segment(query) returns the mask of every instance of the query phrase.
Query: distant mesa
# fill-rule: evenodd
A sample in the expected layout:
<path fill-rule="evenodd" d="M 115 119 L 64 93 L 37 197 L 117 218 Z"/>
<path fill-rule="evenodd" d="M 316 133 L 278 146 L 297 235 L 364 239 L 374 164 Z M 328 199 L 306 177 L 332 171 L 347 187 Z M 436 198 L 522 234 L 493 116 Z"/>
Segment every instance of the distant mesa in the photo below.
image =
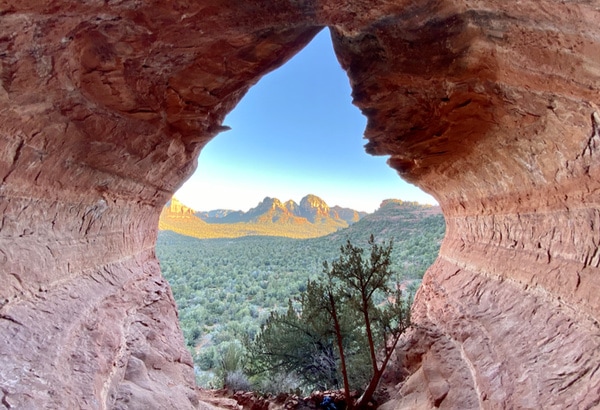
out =
<path fill-rule="evenodd" d="M 267 197 L 255 207 L 246 212 L 221 209 L 204 212 L 197 212 L 196 216 L 208 223 L 213 223 L 264 222 L 294 223 L 299 224 L 309 223 L 314 224 L 334 224 L 344 227 L 356 222 L 367 213 L 337 206 L 330 208 L 324 200 L 315 195 L 310 194 L 301 199 L 300 204 L 290 199 L 283 204 L 279 199 Z"/>
<path fill-rule="evenodd" d="M 328 205 L 320 198 L 314 195 L 308 195 L 301 199 L 299 206 L 299 214 L 311 222 L 316 223 L 328 218 L 339 219 L 337 215 L 330 215 L 330 209 Z"/>
<path fill-rule="evenodd" d="M 166 230 L 198 238 L 232 238 L 246 236 L 281 236 L 295 238 L 310 238 L 324 236 L 348 227 L 370 214 L 338 206 L 331 207 L 322 199 L 315 195 L 310 194 L 301 199 L 300 205 L 291 199 L 283 203 L 277 198 L 266 197 L 255 207 L 246 212 L 223 209 L 199 212 L 193 210 L 174 198 L 165 206 L 159 220 L 159 229 Z M 391 213 L 397 208 L 407 208 L 416 207 L 414 211 L 423 212 L 429 210 L 436 213 L 441 211 L 413 202 L 406 202 L 390 199 L 382 202 L 380 209 L 390 208 Z"/>
<path fill-rule="evenodd" d="M 241 211 L 237 211 L 225 209 L 218 209 L 216 210 L 195 212 L 195 215 L 199 218 L 207 222 L 214 223 L 219 223 L 223 221 L 230 220 L 236 220 L 241 217 L 244 213 Z"/>
<path fill-rule="evenodd" d="M 163 213 L 165 212 L 168 213 L 169 217 L 174 218 L 185 218 L 189 219 L 195 217 L 195 211 L 182 203 L 177 199 L 174 196 L 165 206 Z"/>

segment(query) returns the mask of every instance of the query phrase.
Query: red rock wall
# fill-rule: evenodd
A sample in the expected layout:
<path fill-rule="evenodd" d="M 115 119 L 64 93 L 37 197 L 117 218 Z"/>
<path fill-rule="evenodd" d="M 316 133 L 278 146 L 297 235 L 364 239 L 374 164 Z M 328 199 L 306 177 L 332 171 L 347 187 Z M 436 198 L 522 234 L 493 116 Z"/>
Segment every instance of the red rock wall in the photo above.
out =
<path fill-rule="evenodd" d="M 298 13 L 283 18 L 259 12 L 261 5 L 237 12 L 233 2 L 134 2 L 24 1 L 0 2 L 0 301 L 0 408 L 160 408 L 183 409 L 197 406 L 191 357 L 184 345 L 171 292 L 161 275 L 154 248 L 160 210 L 183 180 L 193 172 L 200 147 L 219 131 L 223 117 L 263 73 L 286 60 L 309 41 L 317 30 L 303 25 Z M 282 22 L 298 20 L 297 25 Z"/>
<path fill-rule="evenodd" d="M 600 16 L 598 4 L 561 5 L 551 2 L 492 4 L 488 2 L 471 2 L 468 9 L 439 8 L 435 15 L 417 10 L 406 19 L 398 19 L 392 31 L 388 26 L 375 28 L 377 41 L 370 39 L 368 49 L 391 60 L 374 68 L 376 75 L 359 64 L 364 49 L 348 51 L 338 48 L 353 80 L 357 103 L 370 117 L 367 133 L 370 152 L 393 154 L 390 162 L 402 175 L 433 193 L 441 203 L 447 222 L 447 233 L 438 260 L 427 273 L 414 305 L 415 320 L 420 329 L 408 345 L 414 349 L 403 362 L 414 374 L 388 407 L 413 408 L 423 405 L 444 408 L 590 408 L 600 405 L 600 331 L 597 324 L 600 314 L 599 282 L 600 266 L 600 159 L 600 49 L 597 26 L 592 22 Z"/>
<path fill-rule="evenodd" d="M 413 374 L 387 405 L 391 408 L 587 408 L 600 404 L 599 257 L 600 39 L 598 2 L 519 1 L 318 1 L 292 2 L 252 1 L 95 2 L 7 0 L 0 7 L 0 284 L 0 408 L 187 408 L 196 407 L 191 360 L 184 347 L 171 292 L 161 275 L 153 250 L 159 212 L 172 193 L 193 170 L 201 147 L 221 130 L 223 117 L 262 75 L 287 61 L 324 25 L 332 26 L 334 46 L 353 86 L 355 102 L 369 119 L 366 132 L 369 153 L 391 156 L 390 163 L 405 178 L 437 196 L 449 224 L 439 259 L 427 274 L 413 309 L 418 327 L 386 380 L 393 387 L 409 371 Z"/>

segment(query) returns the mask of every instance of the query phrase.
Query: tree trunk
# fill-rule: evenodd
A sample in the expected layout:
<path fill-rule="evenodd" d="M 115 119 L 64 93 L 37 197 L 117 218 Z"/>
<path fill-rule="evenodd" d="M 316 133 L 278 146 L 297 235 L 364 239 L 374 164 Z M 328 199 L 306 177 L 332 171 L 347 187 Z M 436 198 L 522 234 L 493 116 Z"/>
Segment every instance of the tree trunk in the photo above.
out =
<path fill-rule="evenodd" d="M 382 371 L 377 371 L 372 377 L 367 387 L 363 393 L 357 401 L 355 406 L 356 410 L 360 410 L 367 407 L 367 404 L 373 395 L 379 383 L 381 377 L 383 373 Z"/>
<path fill-rule="evenodd" d="M 343 378 L 345 399 L 346 403 L 347 410 L 352 410 L 353 406 L 352 401 L 350 395 L 350 390 L 346 366 L 342 335 L 335 304 L 335 301 L 332 293 L 328 292 L 329 299 L 331 308 L 331 314 L 334 321 L 334 325 L 337 342 L 340 355 L 341 367 L 342 374 Z"/>
<path fill-rule="evenodd" d="M 381 370 L 377 370 L 373 375 L 367 387 L 363 393 L 357 401 L 356 405 L 356 409 L 359 410 L 366 407 L 367 404 L 372 397 L 376 390 L 381 378 L 400 338 L 401 334 L 397 334 L 394 338 L 392 345 L 388 352 L 386 348 L 385 356 L 381 366 Z"/>
<path fill-rule="evenodd" d="M 373 375 L 377 374 L 379 371 L 377 364 L 376 353 L 375 346 L 372 333 L 370 321 L 368 310 L 368 302 L 366 298 L 364 289 L 361 289 L 362 305 L 362 309 L 364 317 L 369 347 L 370 355 L 372 363 L 373 369 Z"/>

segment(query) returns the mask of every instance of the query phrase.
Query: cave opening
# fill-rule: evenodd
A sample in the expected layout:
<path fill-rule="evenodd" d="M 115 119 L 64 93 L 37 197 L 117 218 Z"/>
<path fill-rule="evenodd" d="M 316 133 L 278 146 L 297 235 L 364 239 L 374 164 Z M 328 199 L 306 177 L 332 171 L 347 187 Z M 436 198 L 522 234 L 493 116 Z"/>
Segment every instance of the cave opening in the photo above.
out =
<path fill-rule="evenodd" d="M 187 345 L 193 355 L 198 383 L 205 388 L 214 384 L 219 358 L 231 343 L 241 347 L 239 340 L 256 335 L 270 310 L 286 309 L 288 298 L 297 297 L 306 287 L 306 281 L 322 275 L 322 262 L 336 257 L 340 247 L 347 238 L 365 248 L 370 233 L 379 241 L 395 239 L 394 266 L 398 279 L 409 292 L 414 293 L 425 271 L 436 258 L 445 227 L 443 217 L 433 198 L 414 186 L 404 182 L 386 162 L 387 157 L 365 154 L 363 133 L 367 120 L 352 103 L 350 84 L 334 53 L 329 32 L 326 28 L 286 64 L 264 77 L 249 91 L 223 122 L 231 129 L 214 138 L 201 151 L 197 170 L 177 192 L 161 216 L 157 250 L 163 274 L 172 287 Z M 327 215 L 319 214 L 318 207 L 327 207 Z M 362 224 L 352 226 L 365 215 Z"/>
<path fill-rule="evenodd" d="M 200 148 L 219 131 L 224 116 L 258 78 L 298 52 L 324 24 L 334 27 L 336 51 L 351 77 L 357 105 L 368 115 L 369 152 L 391 155 L 392 168 L 437 197 L 445 212 L 448 231 L 435 264 L 428 271 L 414 303 L 418 328 L 407 364 L 396 366 L 389 384 L 393 408 L 592 408 L 599 404 L 599 257 L 599 83 L 598 8 L 595 2 L 422 2 L 287 2 L 88 2 L 9 1 L 0 14 L 0 217 L 0 408 L 198 408 L 191 357 L 185 348 L 170 288 L 162 276 L 155 249 L 159 211 L 194 167 Z M 220 287 L 209 296 L 218 301 Z"/>

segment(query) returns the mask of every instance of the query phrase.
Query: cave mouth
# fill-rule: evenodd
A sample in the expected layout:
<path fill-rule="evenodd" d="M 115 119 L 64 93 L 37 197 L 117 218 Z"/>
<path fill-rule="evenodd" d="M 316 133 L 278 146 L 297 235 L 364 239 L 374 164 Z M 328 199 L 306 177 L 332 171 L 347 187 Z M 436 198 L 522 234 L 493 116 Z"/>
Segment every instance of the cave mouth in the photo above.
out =
<path fill-rule="evenodd" d="M 323 26 L 330 26 L 335 51 L 351 82 L 354 103 L 368 118 L 365 134 L 369 154 L 390 155 L 390 165 L 407 180 L 434 194 L 444 211 L 448 228 L 437 261 L 428 271 L 413 306 L 423 337 L 412 341 L 420 354 L 406 358 L 407 371 L 399 370 L 389 384 L 396 407 L 495 408 L 593 408 L 599 404 L 599 275 L 600 109 L 598 24 L 600 13 L 595 2 L 557 4 L 530 0 L 518 2 L 366 2 L 243 2 L 143 2 L 42 2 L 9 0 L 0 15 L 0 408 L 127 408 L 130 402 L 141 408 L 195 408 L 197 403 L 192 362 L 182 337 L 171 292 L 154 254 L 160 209 L 195 168 L 200 149 L 223 129 L 223 119 L 260 77 L 285 63 L 309 42 Z M 405 390 L 394 387 L 405 374 L 412 374 Z"/>
<path fill-rule="evenodd" d="M 276 217 L 281 223 L 262 235 L 277 235 L 279 239 L 259 241 L 263 252 L 254 252 L 257 240 L 245 239 L 229 241 L 224 252 L 222 242 L 176 239 L 169 233 L 158 234 L 157 253 L 163 274 L 170 284 L 178 306 L 179 318 L 187 344 L 194 358 L 198 383 L 204 387 L 215 385 L 211 375 L 218 357 L 228 343 L 237 343 L 232 335 L 244 328 L 252 340 L 268 310 L 287 308 L 286 300 L 297 297 L 309 277 L 312 281 L 322 273 L 322 261 L 336 258 L 345 235 L 340 231 L 335 237 L 336 246 L 328 246 L 327 241 L 306 243 L 307 250 L 295 252 L 296 244 L 282 237 L 324 236 L 355 222 L 336 216 L 341 210 L 331 210 L 324 220 L 310 221 L 310 230 L 301 224 L 308 221 L 296 210 L 301 199 L 310 194 L 325 200 L 323 206 L 344 208 L 356 218 L 363 214 L 376 212 L 384 200 L 397 199 L 408 203 L 399 206 L 391 200 L 379 214 L 393 224 L 398 217 L 394 213 L 406 212 L 405 219 L 431 213 L 436 217 L 435 233 L 428 234 L 426 222 L 402 229 L 381 229 L 375 221 L 362 234 L 353 230 L 346 235 L 356 244 L 366 248 L 368 236 L 374 233 L 378 242 L 396 237 L 393 268 L 405 288 L 414 293 L 424 272 L 435 260 L 443 234 L 443 217 L 435 208 L 426 206 L 435 201 L 416 187 L 405 183 L 386 162 L 387 156 L 373 156 L 365 153 L 363 133 L 367 120 L 351 102 L 351 90 L 347 75 L 340 66 L 332 48 L 329 30 L 325 29 L 295 56 L 254 85 L 222 122 L 230 129 L 213 138 L 201 151 L 196 171 L 176 193 L 177 204 L 161 217 L 160 228 L 194 236 L 191 226 L 183 228 L 185 211 L 179 202 L 197 211 L 217 210 L 212 218 L 205 212 L 195 212 L 225 237 L 238 234 L 226 229 L 247 220 L 231 212 L 264 206 L 263 199 L 267 196 L 282 199 L 281 204 L 290 199 L 296 200 L 291 214 L 271 216 L 266 214 L 274 205 L 261 211 L 272 223 Z M 213 232 L 205 225 L 198 226 L 196 236 L 208 238 Z M 177 263 L 175 252 L 189 260 Z M 219 306 L 219 301 L 231 307 Z M 203 259 L 213 260 L 208 265 Z M 246 281 L 251 276 L 256 282 Z M 199 222 L 190 218 L 190 224 Z M 422 202 L 423 207 L 412 202 Z"/>

